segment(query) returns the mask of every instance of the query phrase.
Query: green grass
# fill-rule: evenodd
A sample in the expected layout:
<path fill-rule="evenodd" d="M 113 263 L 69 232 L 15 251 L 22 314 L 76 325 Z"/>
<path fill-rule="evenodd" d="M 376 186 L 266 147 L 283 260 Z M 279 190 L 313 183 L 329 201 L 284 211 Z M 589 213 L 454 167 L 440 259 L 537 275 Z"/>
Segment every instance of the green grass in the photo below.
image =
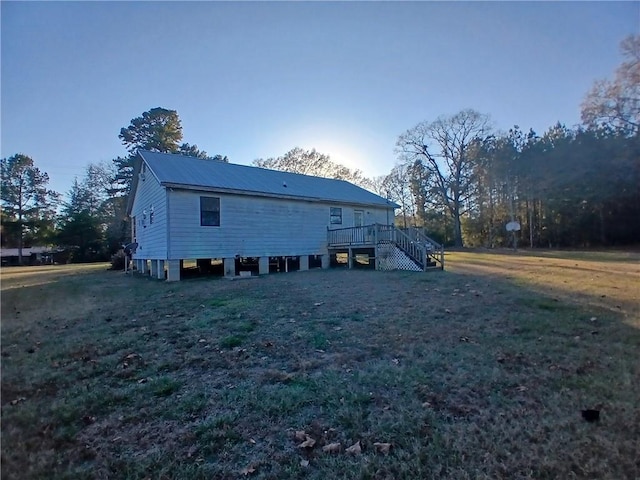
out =
<path fill-rule="evenodd" d="M 236 335 L 229 335 L 220 340 L 220 344 L 221 348 L 231 349 L 235 347 L 239 347 L 243 342 L 243 337 Z"/>
<path fill-rule="evenodd" d="M 183 478 L 337 479 L 494 478 L 638 478 L 637 448 L 640 388 L 640 320 L 634 286 L 639 279 L 638 258 L 626 253 L 460 253 L 448 254 L 446 271 L 422 273 L 334 270 L 271 275 L 248 283 L 201 279 L 169 284 L 94 268 L 12 269 L 2 271 L 2 475 L 6 478 Z M 579 412 L 586 408 L 601 408 L 600 424 L 585 423 Z M 313 447 L 301 448 L 300 431 L 315 440 Z M 345 449 L 359 441 L 362 453 L 350 456 Z M 337 453 L 323 452 L 323 446 L 341 443 Z M 382 453 L 376 443 L 391 443 L 389 454 Z"/>

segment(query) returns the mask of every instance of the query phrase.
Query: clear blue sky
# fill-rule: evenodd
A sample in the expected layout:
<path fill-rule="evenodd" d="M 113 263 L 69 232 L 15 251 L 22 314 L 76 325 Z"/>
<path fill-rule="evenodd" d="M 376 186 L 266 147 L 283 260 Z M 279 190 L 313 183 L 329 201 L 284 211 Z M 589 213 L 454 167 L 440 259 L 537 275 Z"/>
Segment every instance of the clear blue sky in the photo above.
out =
<path fill-rule="evenodd" d="M 116 135 L 135 117 L 156 106 L 177 110 L 182 120 L 184 139 L 213 154 L 226 154 L 233 163 L 249 164 L 255 158 L 281 155 L 293 147 L 314 148 L 370 176 L 387 174 L 396 161 L 394 149 L 397 136 L 417 123 L 469 107 L 490 115 L 496 129 L 505 130 L 515 124 L 542 132 L 559 120 L 570 127 L 580 122 L 580 102 L 596 78 L 610 77 L 621 60 L 618 43 L 627 35 L 640 32 L 640 2 L 563 3 L 549 2 L 442 3 L 428 2 L 268 2 L 260 3 L 198 2 L 1 2 L 1 157 L 20 152 L 32 156 L 39 167 L 50 174 L 52 189 L 67 192 L 75 176 L 82 177 L 87 163 L 108 160 L 126 152 Z"/>

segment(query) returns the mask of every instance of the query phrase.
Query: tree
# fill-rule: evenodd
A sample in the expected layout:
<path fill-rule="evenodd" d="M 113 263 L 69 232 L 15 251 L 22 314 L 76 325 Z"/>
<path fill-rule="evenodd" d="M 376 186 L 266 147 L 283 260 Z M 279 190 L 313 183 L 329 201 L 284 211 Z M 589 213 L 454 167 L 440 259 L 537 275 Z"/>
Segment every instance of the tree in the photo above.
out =
<path fill-rule="evenodd" d="M 461 223 L 461 217 L 465 212 L 465 207 L 472 189 L 472 167 L 477 158 L 476 154 L 477 150 L 471 146 L 488 134 L 488 116 L 469 109 L 448 117 L 440 117 L 433 122 L 422 122 L 400 136 L 396 144 L 398 152 L 407 163 L 422 164 L 430 179 L 430 187 L 439 198 L 440 203 L 447 209 L 454 225 L 454 238 L 456 246 L 463 246 Z"/>
<path fill-rule="evenodd" d="M 403 227 L 406 228 L 408 227 L 407 217 L 413 217 L 415 210 L 412 198 L 412 194 L 409 183 L 408 167 L 404 164 L 397 164 L 385 178 L 382 186 L 387 193 L 389 199 L 399 204 L 402 212 Z"/>
<path fill-rule="evenodd" d="M 46 241 L 46 233 L 51 230 L 56 206 L 59 196 L 56 192 L 47 189 L 49 179 L 48 175 L 37 168 L 31 158 L 22 154 L 17 154 L 1 160 L 1 198 L 3 214 L 3 225 L 8 225 L 9 229 L 15 233 L 18 250 L 19 263 L 22 263 L 22 252 L 26 236 L 31 241 Z"/>
<path fill-rule="evenodd" d="M 587 94 L 582 104 L 582 120 L 588 127 L 593 128 L 599 126 L 610 126 L 621 129 L 632 135 L 639 133 L 640 125 L 640 35 L 633 35 L 628 37 L 621 42 L 621 52 L 626 59 L 615 72 L 614 80 L 597 80 Z"/>
<path fill-rule="evenodd" d="M 116 170 L 116 174 L 114 178 L 115 188 L 115 195 L 126 195 L 130 189 L 136 152 L 140 149 L 166 153 L 175 153 L 180 151 L 181 147 L 186 151 L 190 151 L 197 154 L 201 154 L 196 145 L 180 144 L 183 137 L 181 122 L 177 112 L 178 111 L 157 107 L 145 112 L 139 117 L 132 119 L 129 126 L 121 128 L 119 137 L 129 153 L 126 157 L 118 157 L 113 160 Z"/>
<path fill-rule="evenodd" d="M 182 155 L 204 159 L 212 159 L 228 162 L 227 156 L 217 155 L 210 157 L 205 151 L 199 150 L 196 144 L 180 143 L 183 137 L 181 121 L 178 115 L 177 111 L 156 107 L 131 120 L 130 125 L 121 129 L 119 136 L 129 153 L 126 157 L 118 157 L 113 160 L 117 173 L 111 178 L 114 184 L 112 192 L 116 195 L 127 195 L 130 189 L 136 153 L 138 149 L 164 153 L 177 153 Z"/>
<path fill-rule="evenodd" d="M 70 200 L 67 205 L 75 212 L 85 210 L 91 215 L 101 219 L 106 215 L 105 205 L 113 188 L 112 178 L 114 173 L 107 163 L 92 163 L 87 166 L 85 170 L 85 175 L 81 182 L 75 180 L 72 189 L 69 193 Z"/>
<path fill-rule="evenodd" d="M 183 136 L 181 122 L 179 117 L 177 111 L 156 107 L 142 114 L 142 116 L 132 119 L 129 126 L 121 129 L 119 137 L 131 155 L 136 153 L 137 149 L 141 149 L 158 152 L 174 153 L 178 151 L 180 147 L 180 142 Z"/>
<path fill-rule="evenodd" d="M 93 190 L 87 186 L 94 184 L 96 168 L 93 164 L 87 167 L 87 174 L 81 183 L 76 178 L 67 194 L 68 201 L 64 202 L 56 236 L 58 245 L 63 246 L 70 252 L 70 258 L 72 262 L 87 262 L 105 259 L 104 228 L 103 222 L 101 194 L 100 190 Z"/>
<path fill-rule="evenodd" d="M 187 143 L 182 143 L 177 152 L 182 155 L 187 156 L 203 159 L 209 159 L 212 158 L 208 156 L 207 152 L 198 149 L 197 145 L 191 145 Z"/>
<path fill-rule="evenodd" d="M 424 226 L 427 218 L 427 213 L 428 207 L 434 203 L 433 189 L 431 187 L 431 176 L 429 171 L 421 162 L 417 161 L 412 164 L 408 164 L 406 172 L 408 177 L 408 181 L 409 189 L 413 197 L 415 208 L 415 214 L 421 225 Z"/>
<path fill-rule="evenodd" d="M 280 157 L 264 159 L 257 159 L 253 161 L 253 165 L 263 168 L 336 179 L 346 180 L 350 182 L 367 188 L 371 186 L 371 182 L 364 176 L 360 170 L 352 170 L 340 164 L 333 162 L 328 155 L 318 152 L 314 149 L 310 150 L 305 150 L 299 147 L 295 147 Z"/>

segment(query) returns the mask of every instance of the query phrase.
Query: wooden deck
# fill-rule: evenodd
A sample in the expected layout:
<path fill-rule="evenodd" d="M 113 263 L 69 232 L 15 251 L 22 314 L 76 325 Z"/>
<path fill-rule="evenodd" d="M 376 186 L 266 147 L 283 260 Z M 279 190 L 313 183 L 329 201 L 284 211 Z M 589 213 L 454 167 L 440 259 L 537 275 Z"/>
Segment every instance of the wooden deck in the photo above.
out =
<path fill-rule="evenodd" d="M 392 244 L 400 249 L 417 265 L 424 270 L 431 268 L 444 268 L 444 248 L 425 234 L 421 229 L 416 228 L 400 229 L 392 225 L 374 224 L 363 226 L 328 230 L 328 246 L 329 250 L 348 249 L 350 253 L 353 248 L 375 248 L 377 253 L 379 246 Z"/>

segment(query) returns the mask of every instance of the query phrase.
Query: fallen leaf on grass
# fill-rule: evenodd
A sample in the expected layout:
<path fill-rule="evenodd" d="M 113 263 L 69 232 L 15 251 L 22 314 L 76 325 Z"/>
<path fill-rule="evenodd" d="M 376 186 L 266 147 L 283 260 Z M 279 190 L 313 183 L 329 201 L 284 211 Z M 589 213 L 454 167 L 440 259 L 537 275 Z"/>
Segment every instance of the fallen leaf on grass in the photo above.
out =
<path fill-rule="evenodd" d="M 300 465 L 305 468 L 309 466 L 310 462 L 308 460 L 304 459 L 303 459 L 300 461 Z"/>
<path fill-rule="evenodd" d="M 256 469 L 255 468 L 254 466 L 250 465 L 249 466 L 242 469 L 240 471 L 241 474 L 247 476 L 250 474 L 254 473 Z"/>
<path fill-rule="evenodd" d="M 422 407 L 425 408 L 431 408 L 432 406 L 432 404 L 430 402 L 426 401 L 422 403 Z"/>
<path fill-rule="evenodd" d="M 322 446 L 322 451 L 326 453 L 336 453 L 340 451 L 341 445 L 342 444 L 335 442 L 337 443 L 332 443 L 328 444 L 323 447 Z"/>
<path fill-rule="evenodd" d="M 460 342 L 469 343 L 469 338 L 465 336 L 462 336 L 459 338 Z"/>
<path fill-rule="evenodd" d="M 303 441 L 305 440 L 307 436 L 305 431 L 303 430 L 299 431 L 296 431 L 294 436 L 295 440 L 299 441 Z"/>
<path fill-rule="evenodd" d="M 318 302 L 314 303 L 314 306 L 320 306 L 324 304 L 324 302 Z"/>
<path fill-rule="evenodd" d="M 355 444 L 347 448 L 346 448 L 345 452 L 348 454 L 356 455 L 361 454 L 362 450 L 361 448 L 360 441 L 357 441 Z"/>
<path fill-rule="evenodd" d="M 373 445 L 376 451 L 385 455 L 389 454 L 390 448 L 391 448 L 391 444 L 389 443 L 375 442 Z"/>
<path fill-rule="evenodd" d="M 524 392 L 528 390 L 529 389 L 525 386 L 521 385 L 517 387 L 516 390 L 520 392 Z"/>
<path fill-rule="evenodd" d="M 313 447 L 317 441 L 308 435 L 305 435 L 306 439 L 301 443 L 298 446 L 298 448 L 313 448 Z"/>
<path fill-rule="evenodd" d="M 187 458 L 191 458 L 192 457 L 198 452 L 199 448 L 198 446 L 191 446 L 187 452 Z"/>

